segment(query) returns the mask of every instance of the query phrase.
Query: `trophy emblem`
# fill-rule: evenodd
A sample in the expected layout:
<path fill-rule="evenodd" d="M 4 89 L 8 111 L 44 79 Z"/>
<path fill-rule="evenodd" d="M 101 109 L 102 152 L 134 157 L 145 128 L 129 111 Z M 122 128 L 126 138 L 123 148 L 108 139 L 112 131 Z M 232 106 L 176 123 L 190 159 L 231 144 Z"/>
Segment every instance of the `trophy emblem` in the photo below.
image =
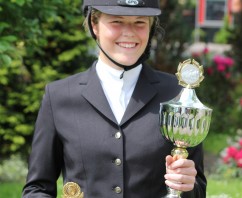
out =
<path fill-rule="evenodd" d="M 81 189 L 78 184 L 77 184 L 73 182 L 68 182 L 64 185 L 63 190 L 63 194 L 62 198 L 84 198 L 84 194 L 81 190 Z"/>
<path fill-rule="evenodd" d="M 188 156 L 188 152 L 185 148 L 196 146 L 202 142 L 206 137 L 208 133 L 210 125 L 212 113 L 212 109 L 209 108 L 202 104 L 196 95 L 194 88 L 198 87 L 204 78 L 203 73 L 203 67 L 199 65 L 199 63 L 192 59 L 189 59 L 179 64 L 178 68 L 178 72 L 176 73 L 179 83 L 183 88 L 179 94 L 173 99 L 169 101 L 160 104 L 160 129 L 161 133 L 166 140 L 173 143 L 174 147 L 171 153 L 174 159 L 187 158 Z M 169 198 L 180 198 L 181 191 L 175 190 L 168 187 L 168 194 L 164 197 Z"/>

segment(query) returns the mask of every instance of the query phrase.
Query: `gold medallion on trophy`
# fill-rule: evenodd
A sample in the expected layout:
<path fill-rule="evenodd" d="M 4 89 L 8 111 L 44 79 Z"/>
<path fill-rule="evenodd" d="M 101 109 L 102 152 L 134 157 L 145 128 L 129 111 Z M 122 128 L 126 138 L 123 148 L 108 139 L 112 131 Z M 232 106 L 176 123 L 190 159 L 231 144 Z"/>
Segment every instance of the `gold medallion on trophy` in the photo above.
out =
<path fill-rule="evenodd" d="M 203 73 L 204 73 L 203 66 L 199 65 L 199 63 L 193 59 L 188 59 L 178 65 L 178 70 L 176 74 L 177 77 L 179 81 L 179 84 L 186 88 L 193 88 L 198 87 L 204 78 Z"/>
<path fill-rule="evenodd" d="M 67 182 L 63 187 L 63 194 L 62 198 L 84 198 L 84 194 L 81 190 L 80 186 L 77 184 L 73 182 Z"/>

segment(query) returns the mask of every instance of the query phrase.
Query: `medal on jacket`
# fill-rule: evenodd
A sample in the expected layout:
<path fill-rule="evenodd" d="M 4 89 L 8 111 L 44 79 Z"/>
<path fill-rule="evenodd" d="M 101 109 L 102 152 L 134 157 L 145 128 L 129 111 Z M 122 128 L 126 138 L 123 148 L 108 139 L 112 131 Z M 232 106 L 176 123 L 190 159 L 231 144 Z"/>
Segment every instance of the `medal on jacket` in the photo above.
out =
<path fill-rule="evenodd" d="M 84 198 L 84 194 L 81 190 L 80 186 L 76 183 L 72 182 L 67 182 L 63 187 L 63 194 L 62 198 Z"/>

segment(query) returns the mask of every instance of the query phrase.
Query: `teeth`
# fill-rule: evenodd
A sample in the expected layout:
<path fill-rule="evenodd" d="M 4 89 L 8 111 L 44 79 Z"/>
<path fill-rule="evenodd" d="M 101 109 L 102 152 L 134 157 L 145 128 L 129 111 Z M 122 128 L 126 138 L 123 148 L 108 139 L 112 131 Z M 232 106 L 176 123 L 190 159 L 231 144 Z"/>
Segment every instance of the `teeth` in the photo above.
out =
<path fill-rule="evenodd" d="M 126 48 L 133 48 L 137 45 L 134 43 L 130 44 L 126 43 L 119 43 L 119 46 Z"/>

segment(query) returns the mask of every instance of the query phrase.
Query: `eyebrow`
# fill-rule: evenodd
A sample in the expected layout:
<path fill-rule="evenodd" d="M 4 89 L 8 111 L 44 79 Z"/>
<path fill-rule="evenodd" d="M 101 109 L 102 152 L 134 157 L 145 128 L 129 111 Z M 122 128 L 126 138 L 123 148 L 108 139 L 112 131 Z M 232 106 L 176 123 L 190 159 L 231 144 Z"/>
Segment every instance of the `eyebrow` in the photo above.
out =
<path fill-rule="evenodd" d="M 122 16 L 116 15 L 118 16 L 114 15 L 111 15 L 113 19 L 114 18 L 123 18 L 127 16 Z M 147 18 L 147 16 L 137 16 L 137 19 L 140 19 Z M 132 17 L 132 16 L 131 15 L 131 17 Z"/>

